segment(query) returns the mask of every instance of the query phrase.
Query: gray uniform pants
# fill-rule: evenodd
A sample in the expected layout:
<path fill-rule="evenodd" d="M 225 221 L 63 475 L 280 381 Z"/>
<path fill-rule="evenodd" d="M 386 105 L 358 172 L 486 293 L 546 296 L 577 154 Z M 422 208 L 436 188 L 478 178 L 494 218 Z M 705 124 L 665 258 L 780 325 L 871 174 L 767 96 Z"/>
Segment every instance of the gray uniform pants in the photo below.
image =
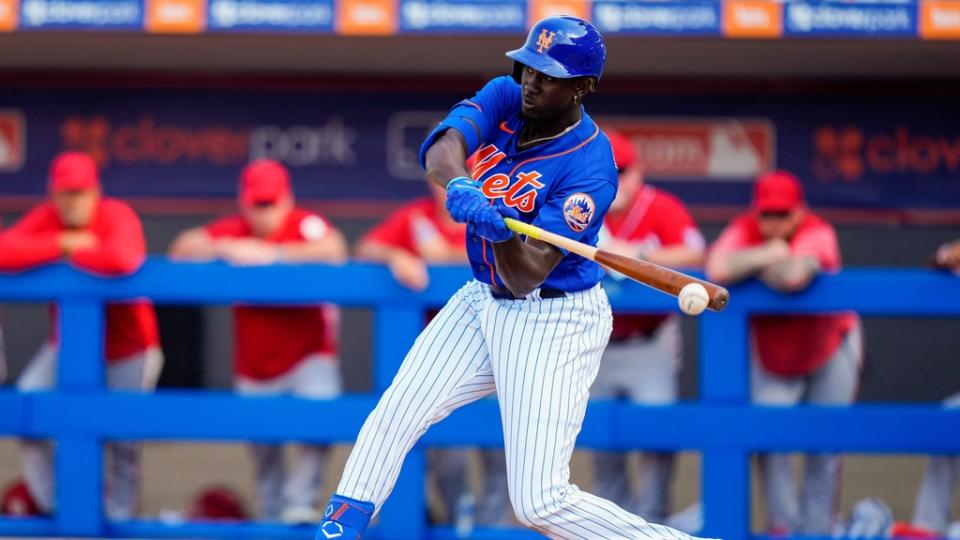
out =
<path fill-rule="evenodd" d="M 140 460 L 138 444 L 129 442 L 117 442 L 106 445 L 109 459 L 106 482 L 106 514 L 111 519 L 119 520 L 133 517 L 139 505 L 140 493 Z M 55 511 L 55 486 L 52 443 L 44 440 L 22 440 L 22 463 L 25 483 L 40 509 L 47 513 Z M 117 362 L 108 364 L 106 368 L 107 387 L 112 390 L 147 391 L 154 389 L 163 363 L 162 352 L 157 348 L 152 348 Z M 51 390 L 56 384 L 58 350 L 56 345 L 47 343 L 43 345 L 30 361 L 18 379 L 17 388 L 22 392 Z"/>
<path fill-rule="evenodd" d="M 316 445 L 301 445 L 297 461 L 290 475 L 286 473 L 283 457 L 283 446 L 274 444 L 252 444 L 251 448 L 256 474 L 258 510 L 259 519 L 275 521 L 280 520 L 286 510 L 315 507 L 324 469 L 328 459 L 329 447 Z M 246 397 L 288 395 L 313 399 L 331 399 L 341 394 L 341 383 L 338 359 L 320 354 L 308 356 L 290 371 L 272 379 L 260 380 L 237 378 L 235 385 L 237 392 Z"/>
<path fill-rule="evenodd" d="M 960 471 L 960 456 L 930 456 L 916 499 L 913 517 L 913 525 L 942 533 L 946 532 L 950 519 L 950 508 Z M 960 393 L 956 393 L 944 401 L 945 407 L 960 407 Z"/>
<path fill-rule="evenodd" d="M 806 455 L 803 491 L 799 497 L 788 454 L 764 454 L 759 456 L 760 471 L 765 490 L 768 530 L 815 535 L 829 534 L 836 509 L 840 464 L 840 458 L 834 454 L 821 453 Z M 755 356 L 752 361 L 751 392 L 755 404 L 772 406 L 791 406 L 803 403 L 822 405 L 848 405 L 854 402 L 856 396 L 862 359 L 862 341 L 860 329 L 858 325 L 849 332 L 836 351 L 820 370 L 810 375 L 784 378 L 767 372 Z"/>
<path fill-rule="evenodd" d="M 670 317 L 649 338 L 641 337 L 607 345 L 597 377 L 591 388 L 591 398 L 606 398 L 627 397 L 632 403 L 651 405 L 669 405 L 677 400 L 677 378 L 682 362 L 682 346 L 679 317 Z M 598 452 L 593 454 L 596 494 L 650 521 L 663 522 L 669 512 L 669 491 L 675 460 L 674 453 L 658 452 L 641 453 L 641 478 L 637 485 L 631 489 L 626 466 L 626 453 Z"/>

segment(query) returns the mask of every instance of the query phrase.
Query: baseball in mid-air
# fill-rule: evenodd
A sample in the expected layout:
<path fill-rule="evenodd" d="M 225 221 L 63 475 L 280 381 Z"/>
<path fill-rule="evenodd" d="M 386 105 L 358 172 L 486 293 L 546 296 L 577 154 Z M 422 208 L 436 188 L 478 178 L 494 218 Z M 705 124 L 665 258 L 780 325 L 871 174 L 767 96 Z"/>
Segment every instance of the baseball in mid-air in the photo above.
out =
<path fill-rule="evenodd" d="M 709 302 L 709 296 L 705 287 L 699 283 L 694 282 L 686 285 L 682 288 L 678 296 L 678 302 L 681 310 L 688 315 L 698 315 L 705 310 Z"/>

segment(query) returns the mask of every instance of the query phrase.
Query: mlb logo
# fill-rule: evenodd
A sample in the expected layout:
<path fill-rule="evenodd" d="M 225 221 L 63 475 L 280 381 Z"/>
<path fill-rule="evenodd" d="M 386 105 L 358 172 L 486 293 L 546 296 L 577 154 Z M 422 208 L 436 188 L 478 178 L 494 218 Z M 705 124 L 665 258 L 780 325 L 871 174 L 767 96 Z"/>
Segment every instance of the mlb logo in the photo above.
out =
<path fill-rule="evenodd" d="M 23 164 L 26 149 L 25 124 L 22 113 L 18 110 L 0 109 L 0 172 L 14 172 L 20 170 Z"/>

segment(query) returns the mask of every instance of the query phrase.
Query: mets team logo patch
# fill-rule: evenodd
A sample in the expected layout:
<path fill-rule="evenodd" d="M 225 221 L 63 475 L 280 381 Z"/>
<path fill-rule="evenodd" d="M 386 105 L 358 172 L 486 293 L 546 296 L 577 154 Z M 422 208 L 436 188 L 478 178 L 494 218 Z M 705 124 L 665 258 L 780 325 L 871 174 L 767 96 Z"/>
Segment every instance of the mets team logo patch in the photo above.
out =
<path fill-rule="evenodd" d="M 595 213 L 595 204 L 592 198 L 588 195 L 584 193 L 575 193 L 567 198 L 563 206 L 563 213 L 566 222 L 571 229 L 576 232 L 583 232 L 589 225 Z"/>

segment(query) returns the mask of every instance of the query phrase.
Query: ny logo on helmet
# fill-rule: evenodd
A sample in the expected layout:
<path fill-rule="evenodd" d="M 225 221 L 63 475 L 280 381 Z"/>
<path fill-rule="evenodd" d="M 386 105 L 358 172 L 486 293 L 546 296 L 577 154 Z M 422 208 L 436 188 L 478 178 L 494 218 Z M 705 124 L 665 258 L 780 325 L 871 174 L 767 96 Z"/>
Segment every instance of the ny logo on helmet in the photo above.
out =
<path fill-rule="evenodd" d="M 538 37 L 537 44 L 538 48 L 537 53 L 543 53 L 545 49 L 549 49 L 556 34 L 555 32 L 551 32 L 546 29 L 542 29 L 542 30 Z"/>

